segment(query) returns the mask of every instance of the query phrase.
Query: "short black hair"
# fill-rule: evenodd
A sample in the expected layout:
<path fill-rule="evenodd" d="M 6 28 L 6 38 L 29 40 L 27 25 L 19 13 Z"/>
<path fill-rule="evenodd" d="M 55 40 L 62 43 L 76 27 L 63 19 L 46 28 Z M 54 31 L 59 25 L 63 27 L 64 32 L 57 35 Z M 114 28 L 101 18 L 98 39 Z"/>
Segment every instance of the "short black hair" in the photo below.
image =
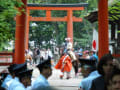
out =
<path fill-rule="evenodd" d="M 49 56 L 47 60 L 43 60 L 43 62 L 40 62 L 37 66 L 37 67 L 41 73 L 42 72 L 44 68 L 45 69 L 51 68 L 51 58 Z"/>
<path fill-rule="evenodd" d="M 21 82 L 22 78 L 27 78 L 25 77 L 29 78 L 33 77 L 32 76 L 33 69 L 29 70 L 27 69 L 25 70 L 18 73 L 17 72 L 17 76 L 20 80 Z"/>
<path fill-rule="evenodd" d="M 90 68 L 90 70 L 91 72 L 95 70 L 96 70 L 96 59 L 95 58 L 87 59 L 80 58 L 79 60 L 81 67 L 83 67 L 88 66 L 86 67 Z"/>

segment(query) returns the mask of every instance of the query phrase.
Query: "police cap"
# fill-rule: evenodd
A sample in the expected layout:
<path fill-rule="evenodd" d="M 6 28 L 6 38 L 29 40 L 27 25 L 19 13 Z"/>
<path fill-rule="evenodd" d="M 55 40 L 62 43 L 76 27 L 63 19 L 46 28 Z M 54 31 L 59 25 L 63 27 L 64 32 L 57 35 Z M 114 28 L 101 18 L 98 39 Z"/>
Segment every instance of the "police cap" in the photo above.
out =
<path fill-rule="evenodd" d="M 18 75 L 16 74 L 27 69 L 27 63 L 22 63 L 24 64 L 16 64 L 13 68 L 13 72 L 14 70 L 15 75 Z"/>
<path fill-rule="evenodd" d="M 90 66 L 96 66 L 96 60 L 95 59 L 91 60 L 93 59 L 86 59 L 80 58 L 79 61 L 82 67 L 83 66 L 85 65 Z"/>
<path fill-rule="evenodd" d="M 25 70 L 24 70 L 16 74 L 19 78 L 26 77 L 26 76 L 31 78 L 33 69 L 29 70 L 27 69 Z"/>

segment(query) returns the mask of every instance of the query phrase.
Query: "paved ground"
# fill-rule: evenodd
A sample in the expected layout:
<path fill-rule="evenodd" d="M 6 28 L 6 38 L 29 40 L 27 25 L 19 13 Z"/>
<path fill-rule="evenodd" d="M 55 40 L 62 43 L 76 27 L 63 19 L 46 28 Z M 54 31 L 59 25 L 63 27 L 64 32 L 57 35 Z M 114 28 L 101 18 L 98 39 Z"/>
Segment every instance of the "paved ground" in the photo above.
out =
<path fill-rule="evenodd" d="M 82 76 L 79 75 L 77 78 L 75 78 L 73 69 L 72 68 L 71 74 L 72 78 L 68 79 L 67 80 L 65 76 L 63 79 L 58 78 L 60 77 L 58 76 L 62 73 L 60 71 L 53 68 L 53 71 L 52 76 L 48 79 L 48 83 L 49 82 L 51 86 L 55 88 L 55 90 L 78 90 L 78 86 L 81 80 L 82 80 Z M 33 72 L 33 80 L 37 79 L 35 78 L 39 76 L 39 72 L 37 68 L 35 68 Z"/>

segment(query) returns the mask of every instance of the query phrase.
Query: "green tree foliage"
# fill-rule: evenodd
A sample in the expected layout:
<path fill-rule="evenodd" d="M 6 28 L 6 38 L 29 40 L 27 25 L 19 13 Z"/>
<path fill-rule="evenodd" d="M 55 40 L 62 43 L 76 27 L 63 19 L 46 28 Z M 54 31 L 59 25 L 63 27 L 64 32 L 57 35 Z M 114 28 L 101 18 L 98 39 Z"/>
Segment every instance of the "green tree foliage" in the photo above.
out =
<path fill-rule="evenodd" d="M 5 47 L 5 44 L 14 38 L 15 24 L 14 18 L 17 12 L 18 12 L 16 8 L 15 10 L 15 7 L 19 7 L 23 4 L 19 1 L 21 0 L 18 0 L 18 2 L 15 0 L 3 0 L 5 1 L 1 0 L 0 1 L 0 38 L 1 36 L 0 41 L 0 46 L 2 49 L 4 45 Z"/>
<path fill-rule="evenodd" d="M 77 47 L 79 47 L 79 46 L 85 48 L 87 44 L 91 45 L 92 44 L 91 40 L 92 42 L 92 28 L 90 23 L 85 19 L 83 19 L 83 22 L 79 23 L 78 22 L 74 23 L 74 41 L 77 42 L 78 46 Z"/>
<path fill-rule="evenodd" d="M 51 23 L 49 22 L 44 23 L 42 22 L 43 23 L 37 22 L 36 21 L 37 25 L 38 26 L 34 26 L 30 27 L 30 34 L 31 32 L 30 36 L 31 38 L 30 39 L 31 41 L 35 41 L 36 45 L 37 45 L 41 46 L 43 41 L 47 42 L 46 43 L 46 45 L 49 44 L 50 39 L 51 41 L 53 29 L 52 31 L 53 28 L 51 27 Z"/>
<path fill-rule="evenodd" d="M 86 0 L 86 4 L 87 2 L 89 4 L 87 8 L 88 9 L 88 13 L 92 12 L 93 11 L 97 10 L 98 6 L 98 0 Z"/>
<path fill-rule="evenodd" d="M 116 0 L 113 2 L 112 3 L 109 7 L 109 11 L 110 17 L 108 18 L 112 21 L 116 21 L 120 20 L 120 0 Z"/>

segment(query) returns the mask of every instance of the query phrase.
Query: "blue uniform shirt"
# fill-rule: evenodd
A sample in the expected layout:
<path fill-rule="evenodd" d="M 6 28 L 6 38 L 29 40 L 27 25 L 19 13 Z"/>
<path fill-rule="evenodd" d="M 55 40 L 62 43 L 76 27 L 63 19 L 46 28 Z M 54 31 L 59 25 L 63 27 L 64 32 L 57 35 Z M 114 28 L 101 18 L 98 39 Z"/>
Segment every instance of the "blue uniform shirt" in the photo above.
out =
<path fill-rule="evenodd" d="M 92 80 L 100 76 L 100 75 L 97 70 L 92 72 L 91 72 L 88 77 L 84 78 L 80 83 L 79 88 L 83 89 L 84 90 L 90 90 L 92 82 Z"/>
<path fill-rule="evenodd" d="M 13 81 L 8 88 L 8 90 L 25 90 L 26 89 L 22 83 L 19 82 L 21 81 L 14 79 Z"/>
<path fill-rule="evenodd" d="M 49 84 L 47 80 L 43 75 L 40 75 L 37 79 L 36 81 L 35 80 L 32 87 L 32 90 L 42 90 L 42 89 L 40 89 L 40 88 L 46 88 L 49 87 Z M 39 89 L 38 88 L 39 88 Z"/>
<path fill-rule="evenodd" d="M 11 75 L 8 74 L 6 78 L 4 80 L 1 86 L 2 87 L 7 89 L 7 87 L 6 83 L 11 80 L 13 79 Z"/>

